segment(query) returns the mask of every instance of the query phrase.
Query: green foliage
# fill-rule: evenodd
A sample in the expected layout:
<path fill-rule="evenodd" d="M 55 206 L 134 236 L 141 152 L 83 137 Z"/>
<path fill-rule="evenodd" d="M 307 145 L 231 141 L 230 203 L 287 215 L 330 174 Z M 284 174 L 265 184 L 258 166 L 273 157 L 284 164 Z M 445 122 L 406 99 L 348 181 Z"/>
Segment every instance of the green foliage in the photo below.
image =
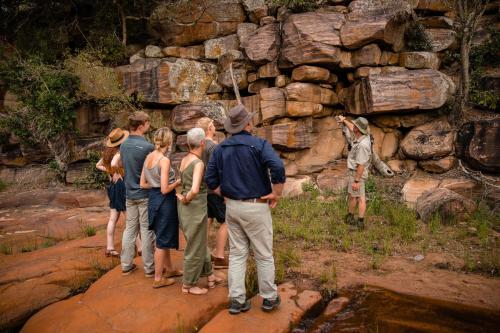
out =
<path fill-rule="evenodd" d="M 318 4 L 317 1 L 309 0 L 271 0 L 271 4 L 275 6 L 282 6 L 286 7 L 293 12 L 303 12 L 312 11 L 318 8 Z"/>
<path fill-rule="evenodd" d="M 13 252 L 13 248 L 11 244 L 4 243 L 0 243 L 0 253 L 7 255 L 11 255 Z"/>
<path fill-rule="evenodd" d="M 404 37 L 406 48 L 411 51 L 428 51 L 432 50 L 432 45 L 429 37 L 425 31 L 424 26 L 420 23 L 416 21 L 411 21 L 407 26 L 405 30 Z"/>
<path fill-rule="evenodd" d="M 483 108 L 493 111 L 500 112 L 500 95 L 493 89 L 487 88 L 485 84 L 485 69 L 488 67 L 498 67 L 500 64 L 500 60 L 498 56 L 500 52 L 500 32 L 493 29 L 489 30 L 490 37 L 487 42 L 479 46 L 473 47 L 470 54 L 471 75 L 470 80 L 470 102 Z"/>
<path fill-rule="evenodd" d="M 302 190 L 309 195 L 314 198 L 318 197 L 320 195 L 320 191 L 316 185 L 315 185 L 311 182 L 306 182 L 302 184 Z"/>
<path fill-rule="evenodd" d="M 85 237 L 91 237 L 96 235 L 96 228 L 93 226 L 82 220 L 80 220 L 79 223 L 80 230 L 84 238 Z"/>
<path fill-rule="evenodd" d="M 120 65 L 126 63 L 128 59 L 126 51 L 126 48 L 118 38 L 113 33 L 107 32 L 109 33 L 94 33 L 88 38 L 89 43 L 86 48 L 85 51 L 93 55 L 98 59 L 105 65 L 114 66 Z"/>
<path fill-rule="evenodd" d="M 17 110 L 10 110 L 0 123 L 0 127 L 11 131 L 27 143 L 43 143 L 71 130 L 73 123 L 75 106 L 77 102 L 76 93 L 79 81 L 76 76 L 58 66 L 43 64 L 38 58 L 31 58 L 25 59 L 15 58 L 11 61 L 0 63 L 0 78 L 19 99 L 25 107 Z"/>
<path fill-rule="evenodd" d="M 88 150 L 87 153 L 87 159 L 90 161 L 86 169 L 86 174 L 84 177 L 77 179 L 74 183 L 74 185 L 81 188 L 90 189 L 103 189 L 109 182 L 108 175 L 104 172 L 96 168 L 96 164 L 101 157 L 100 153 L 92 150 Z"/>

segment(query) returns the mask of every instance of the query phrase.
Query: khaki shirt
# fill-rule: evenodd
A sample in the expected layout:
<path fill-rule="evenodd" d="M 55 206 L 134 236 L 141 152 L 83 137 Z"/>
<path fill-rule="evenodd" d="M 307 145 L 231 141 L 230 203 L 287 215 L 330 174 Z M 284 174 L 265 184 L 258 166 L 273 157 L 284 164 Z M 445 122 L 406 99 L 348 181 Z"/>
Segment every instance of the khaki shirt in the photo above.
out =
<path fill-rule="evenodd" d="M 371 146 L 371 140 L 369 135 L 363 135 L 353 143 L 353 145 L 348 155 L 347 162 L 347 166 L 349 170 L 356 171 L 358 165 L 364 165 L 364 170 L 362 175 L 362 179 L 368 179 L 368 170 L 370 166 L 371 160 L 372 151 Z"/>

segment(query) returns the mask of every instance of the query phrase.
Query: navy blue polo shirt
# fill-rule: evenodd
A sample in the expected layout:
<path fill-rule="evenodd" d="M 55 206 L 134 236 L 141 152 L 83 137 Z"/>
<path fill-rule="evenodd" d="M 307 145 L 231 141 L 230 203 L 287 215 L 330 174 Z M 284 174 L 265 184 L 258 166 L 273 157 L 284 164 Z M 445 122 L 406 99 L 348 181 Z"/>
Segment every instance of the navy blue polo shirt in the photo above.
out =
<path fill-rule="evenodd" d="M 256 137 L 245 131 L 241 131 L 227 139 L 217 146 L 208 164 L 205 177 L 207 187 L 213 190 L 220 186 L 222 195 L 232 199 L 248 199 L 259 198 L 272 192 L 272 188 L 271 183 L 276 184 L 284 183 L 286 179 L 284 164 L 274 150 L 269 142 L 260 138 Z"/>

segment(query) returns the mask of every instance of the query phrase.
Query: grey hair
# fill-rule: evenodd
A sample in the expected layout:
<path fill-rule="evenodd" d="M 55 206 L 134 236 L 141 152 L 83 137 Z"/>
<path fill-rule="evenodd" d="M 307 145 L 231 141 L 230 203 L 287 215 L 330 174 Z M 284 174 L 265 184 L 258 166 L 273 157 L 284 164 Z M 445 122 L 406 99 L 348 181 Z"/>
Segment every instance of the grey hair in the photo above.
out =
<path fill-rule="evenodd" d="M 187 132 L 187 143 L 190 149 L 198 148 L 201 144 L 201 143 L 205 138 L 205 133 L 203 129 L 201 128 L 196 127 L 191 129 Z"/>

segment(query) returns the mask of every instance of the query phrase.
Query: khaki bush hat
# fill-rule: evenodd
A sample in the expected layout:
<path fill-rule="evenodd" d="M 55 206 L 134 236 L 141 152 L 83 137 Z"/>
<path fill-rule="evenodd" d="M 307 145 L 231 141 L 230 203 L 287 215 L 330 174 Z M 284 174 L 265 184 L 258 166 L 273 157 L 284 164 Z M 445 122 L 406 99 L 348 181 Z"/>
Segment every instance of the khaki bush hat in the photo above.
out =
<path fill-rule="evenodd" d="M 366 134 L 364 135 L 369 134 L 370 130 L 369 129 L 369 123 L 367 119 L 363 117 L 357 117 L 353 122 L 354 125 L 359 129 L 361 133 Z"/>

